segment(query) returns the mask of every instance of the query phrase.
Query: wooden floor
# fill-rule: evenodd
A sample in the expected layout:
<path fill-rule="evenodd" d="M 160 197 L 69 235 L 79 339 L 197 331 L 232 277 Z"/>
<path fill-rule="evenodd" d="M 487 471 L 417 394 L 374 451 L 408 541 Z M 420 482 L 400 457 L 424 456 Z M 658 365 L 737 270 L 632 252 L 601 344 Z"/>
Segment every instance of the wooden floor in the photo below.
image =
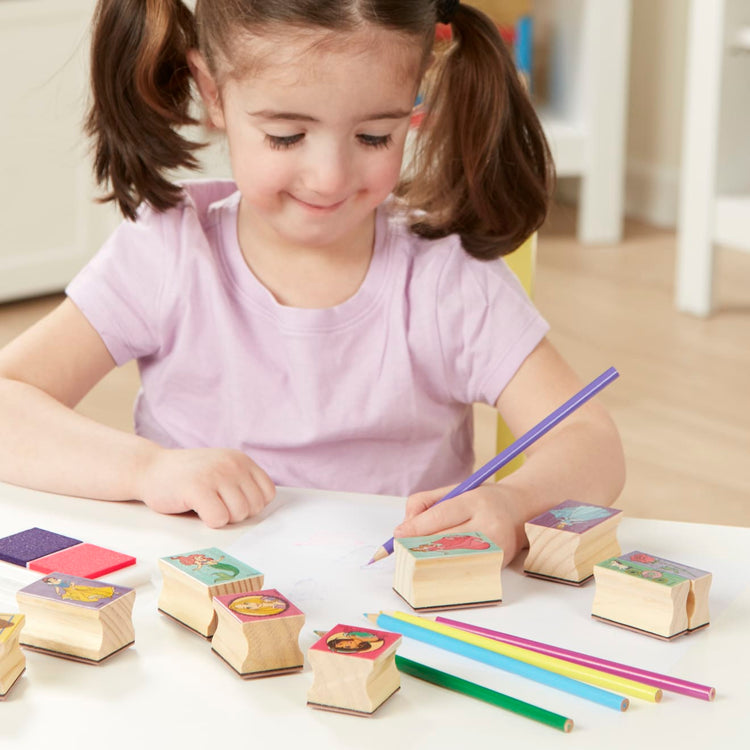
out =
<path fill-rule="evenodd" d="M 750 526 L 750 255 L 726 250 L 719 252 L 717 290 L 718 310 L 706 321 L 675 312 L 673 301 L 675 233 L 628 221 L 623 242 L 614 246 L 580 246 L 575 240 L 573 208 L 557 207 L 540 237 L 535 300 L 552 327 L 550 338 L 586 382 L 613 365 L 622 375 L 599 396 L 611 411 L 621 431 L 627 459 L 628 479 L 617 505 L 633 516 Z M 139 379 L 134 364 L 111 373 L 87 396 L 78 409 L 92 417 L 124 429 L 132 429 L 130 410 Z M 0 346 L 58 303 L 61 298 L 54 296 L 0 306 Z M 494 455 L 494 413 L 480 406 L 476 411 L 476 445 L 478 466 Z"/>

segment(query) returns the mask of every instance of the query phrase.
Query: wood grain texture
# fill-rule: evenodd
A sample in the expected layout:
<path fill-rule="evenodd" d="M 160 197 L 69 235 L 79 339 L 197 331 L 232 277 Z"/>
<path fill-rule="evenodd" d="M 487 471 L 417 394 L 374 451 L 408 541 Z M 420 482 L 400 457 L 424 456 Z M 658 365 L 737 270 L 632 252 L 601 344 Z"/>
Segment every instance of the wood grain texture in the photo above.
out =
<path fill-rule="evenodd" d="M 480 534 L 472 532 L 461 534 L 445 535 L 439 534 L 428 536 L 394 540 L 395 565 L 393 583 L 393 588 L 413 609 L 430 611 L 500 603 L 502 599 L 502 575 L 503 551 Z M 468 534 L 486 543 L 489 547 L 484 550 L 452 548 L 446 553 L 430 550 L 444 540 L 460 539 Z M 428 551 L 419 552 L 423 548 Z"/>
<path fill-rule="evenodd" d="M 395 653 L 402 639 L 394 634 L 358 627 L 338 625 L 309 648 L 307 655 L 313 674 L 313 683 L 307 694 L 307 702 L 311 707 L 325 710 L 367 715 L 371 714 L 400 688 L 399 673 L 395 664 Z M 334 635 L 346 634 L 373 635 L 383 638 L 383 644 L 371 653 L 344 653 L 333 651 L 326 647 L 326 643 Z"/>
<path fill-rule="evenodd" d="M 212 641 L 212 649 L 243 678 L 249 678 L 276 675 L 301 670 L 304 664 L 304 656 L 299 646 L 299 634 L 305 621 L 305 616 L 274 588 L 255 592 L 253 596 L 227 596 L 215 597 L 213 601 L 217 619 L 217 626 Z M 280 602 L 284 609 L 277 613 L 269 607 L 267 615 L 243 616 L 242 612 L 250 610 L 236 609 L 234 605 L 248 598 L 257 599 L 265 598 L 272 602 Z"/>
<path fill-rule="evenodd" d="M 594 565 L 600 561 L 620 554 L 621 550 L 617 537 L 617 528 L 623 513 L 617 513 L 606 518 L 583 531 L 577 532 L 565 527 L 558 528 L 537 523 L 533 520 L 525 524 L 525 530 L 529 545 L 529 550 L 524 563 L 524 572 L 530 575 L 575 585 L 579 585 L 592 578 Z"/>
<path fill-rule="evenodd" d="M 25 669 L 26 663 L 25 655 L 20 647 L 19 639 L 21 631 L 24 625 L 25 618 L 23 614 L 6 614 L 0 613 L 0 700 L 4 700 L 13 686 Z"/>
<path fill-rule="evenodd" d="M 592 608 L 592 615 L 615 624 L 662 638 L 671 639 L 688 631 L 688 599 L 691 589 L 690 580 L 678 576 L 666 575 L 656 578 L 641 576 L 633 566 L 624 562 L 624 556 L 597 564 L 594 568 L 596 587 Z"/>
<path fill-rule="evenodd" d="M 159 596 L 158 609 L 207 639 L 213 636 L 217 625 L 217 618 L 213 603 L 214 596 L 261 590 L 265 576 L 261 574 L 240 578 L 211 585 L 202 582 L 169 564 L 160 558 L 158 562 L 162 578 L 162 588 Z"/>
<path fill-rule="evenodd" d="M 20 638 L 22 645 L 53 655 L 73 658 L 83 661 L 98 663 L 133 643 L 135 636 L 132 620 L 132 611 L 136 592 L 131 589 L 108 604 L 96 609 L 82 607 L 73 602 L 53 600 L 27 594 L 20 590 L 16 595 L 19 606 L 26 617 L 26 622 Z"/>

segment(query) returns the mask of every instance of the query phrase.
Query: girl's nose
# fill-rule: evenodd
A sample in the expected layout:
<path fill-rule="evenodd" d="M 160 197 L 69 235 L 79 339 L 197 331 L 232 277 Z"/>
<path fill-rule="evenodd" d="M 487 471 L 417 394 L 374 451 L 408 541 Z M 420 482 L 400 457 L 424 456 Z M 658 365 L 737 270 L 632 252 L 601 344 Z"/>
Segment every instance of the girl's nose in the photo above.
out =
<path fill-rule="evenodd" d="M 350 177 L 350 157 L 346 150 L 339 146 L 331 146 L 317 151 L 312 162 L 308 165 L 307 188 L 321 196 L 337 198 L 341 196 L 346 190 Z"/>

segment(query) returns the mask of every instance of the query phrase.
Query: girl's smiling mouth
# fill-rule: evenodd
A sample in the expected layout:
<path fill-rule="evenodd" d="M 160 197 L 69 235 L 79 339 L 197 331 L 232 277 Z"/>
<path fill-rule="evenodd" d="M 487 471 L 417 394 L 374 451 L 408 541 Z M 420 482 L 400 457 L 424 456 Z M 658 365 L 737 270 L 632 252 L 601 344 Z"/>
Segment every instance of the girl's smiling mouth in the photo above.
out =
<path fill-rule="evenodd" d="M 291 194 L 289 194 L 292 199 L 306 209 L 313 212 L 320 213 L 332 213 L 342 206 L 346 201 L 346 199 L 341 200 L 334 203 L 326 204 L 319 204 L 306 201 Z"/>

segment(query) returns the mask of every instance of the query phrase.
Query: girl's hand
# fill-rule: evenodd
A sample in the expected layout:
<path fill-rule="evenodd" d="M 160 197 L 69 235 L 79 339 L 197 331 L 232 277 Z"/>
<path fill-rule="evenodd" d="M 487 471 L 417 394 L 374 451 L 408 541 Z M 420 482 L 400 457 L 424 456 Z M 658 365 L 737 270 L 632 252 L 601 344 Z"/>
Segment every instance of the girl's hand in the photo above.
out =
<path fill-rule="evenodd" d="M 394 531 L 394 537 L 426 536 L 438 533 L 454 533 L 478 530 L 504 550 L 503 565 L 508 565 L 525 545 L 525 537 L 522 518 L 518 512 L 519 502 L 518 494 L 498 483 L 490 483 L 435 505 L 453 488 L 449 487 L 413 494 L 407 500 L 405 519 Z"/>
<path fill-rule="evenodd" d="M 260 512 L 271 502 L 275 494 L 275 486 L 264 470 L 241 451 L 225 449 L 198 449 L 172 450 L 159 448 L 143 470 L 138 483 L 138 498 L 155 511 L 166 514 L 175 514 L 194 510 L 207 526 L 215 528 L 242 521 Z"/>

